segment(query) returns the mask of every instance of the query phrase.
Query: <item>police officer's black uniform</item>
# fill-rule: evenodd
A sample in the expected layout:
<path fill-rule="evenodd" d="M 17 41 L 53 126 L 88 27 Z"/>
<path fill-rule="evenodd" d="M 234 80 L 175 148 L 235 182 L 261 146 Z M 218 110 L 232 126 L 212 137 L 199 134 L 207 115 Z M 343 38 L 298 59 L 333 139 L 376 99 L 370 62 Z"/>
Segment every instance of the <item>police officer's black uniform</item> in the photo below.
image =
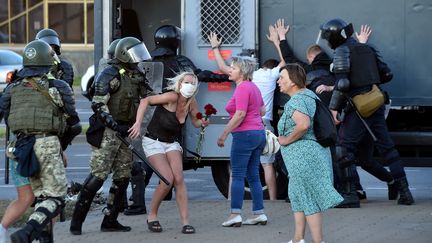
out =
<path fill-rule="evenodd" d="M 343 167 L 348 168 L 355 163 L 355 155 L 359 144 L 364 135 L 368 135 L 367 131 L 351 102 L 346 102 L 355 96 L 370 91 L 373 85 L 379 85 L 380 83 L 387 82 L 392 78 L 392 74 L 386 65 L 380 60 L 374 49 L 364 44 L 359 43 L 350 37 L 353 33 L 353 29 L 351 24 L 346 24 L 342 19 L 334 19 L 327 22 L 321 26 L 321 37 L 327 40 L 330 47 L 335 50 L 333 61 L 333 71 L 336 76 L 336 80 L 335 89 L 332 96 L 330 104 L 330 109 L 338 111 L 343 110 L 344 117 L 339 129 L 336 153 L 338 164 Z M 384 114 L 385 107 L 383 105 L 369 117 L 363 118 L 377 138 L 377 140 L 374 144 L 384 161 L 385 165 L 388 165 L 393 176 L 400 195 L 398 202 L 400 204 L 410 205 L 415 202 L 408 187 L 408 184 L 402 162 L 387 129 Z M 344 173 L 346 188 L 345 192 L 347 196 L 346 199 L 355 203 L 355 188 L 353 188 L 351 171 L 346 169 Z"/>

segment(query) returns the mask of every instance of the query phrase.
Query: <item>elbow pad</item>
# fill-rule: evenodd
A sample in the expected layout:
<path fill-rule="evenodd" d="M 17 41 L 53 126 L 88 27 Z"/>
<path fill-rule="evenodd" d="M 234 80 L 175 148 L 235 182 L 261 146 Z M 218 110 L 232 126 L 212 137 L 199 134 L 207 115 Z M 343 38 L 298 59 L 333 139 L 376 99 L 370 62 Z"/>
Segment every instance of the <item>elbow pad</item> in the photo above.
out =
<path fill-rule="evenodd" d="M 341 92 L 344 93 L 348 92 L 350 87 L 350 81 L 348 79 L 344 78 L 343 79 L 339 79 L 336 84 L 335 89 L 336 90 Z"/>
<path fill-rule="evenodd" d="M 342 46 L 337 48 L 336 49 L 334 54 L 333 63 L 333 69 L 332 71 L 336 74 L 345 73 L 349 73 L 350 71 L 350 51 L 348 47 L 346 46 Z"/>

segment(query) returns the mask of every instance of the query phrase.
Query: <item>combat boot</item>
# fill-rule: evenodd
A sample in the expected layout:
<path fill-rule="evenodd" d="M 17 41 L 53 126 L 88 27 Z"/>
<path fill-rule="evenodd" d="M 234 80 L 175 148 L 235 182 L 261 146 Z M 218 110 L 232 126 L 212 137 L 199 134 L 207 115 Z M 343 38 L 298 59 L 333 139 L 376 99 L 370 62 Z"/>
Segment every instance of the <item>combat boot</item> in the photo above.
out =
<path fill-rule="evenodd" d="M 342 193 L 341 195 L 344 199 L 340 204 L 335 207 L 337 208 L 360 208 L 360 202 L 359 197 L 358 197 L 356 192 L 352 192 L 354 193 Z"/>
<path fill-rule="evenodd" d="M 118 213 L 118 211 L 115 211 L 115 209 L 108 212 L 104 212 L 108 214 L 109 215 L 105 215 L 103 221 L 101 225 L 101 231 L 104 232 L 126 232 L 131 231 L 131 227 L 127 226 L 124 226 L 117 221 Z"/>
<path fill-rule="evenodd" d="M 96 193 L 102 186 L 104 181 L 101 179 L 90 174 L 84 183 L 77 200 L 71 220 L 70 231 L 73 235 L 82 235 L 82 225 L 86 217 L 89 210 L 94 197 L 95 197 Z"/>
<path fill-rule="evenodd" d="M 126 190 L 129 182 L 129 178 L 121 178 L 123 179 L 114 180 L 112 184 L 108 198 L 107 207 L 102 211 L 105 215 L 102 223 L 100 228 L 102 232 L 127 232 L 131 230 L 131 227 L 127 226 L 124 226 L 117 221 L 120 209 L 122 206 L 123 197 Z"/>
<path fill-rule="evenodd" d="M 396 179 L 394 185 L 395 183 L 397 187 L 399 192 L 400 198 L 399 196 L 398 204 L 405 205 L 410 205 L 414 204 L 414 200 L 411 193 L 409 189 L 408 181 L 407 181 L 406 177 L 401 178 L 397 179 Z"/>
<path fill-rule="evenodd" d="M 142 174 L 138 176 L 133 176 L 131 179 L 132 192 L 133 204 L 131 205 L 124 211 L 124 215 L 136 215 L 145 214 L 147 213 L 145 203 L 145 184 L 144 180 L 145 180 L 144 176 Z"/>
<path fill-rule="evenodd" d="M 35 233 L 35 229 L 32 224 L 27 223 L 24 227 L 11 234 L 10 237 L 12 243 L 23 243 L 32 242 L 36 237 Z"/>

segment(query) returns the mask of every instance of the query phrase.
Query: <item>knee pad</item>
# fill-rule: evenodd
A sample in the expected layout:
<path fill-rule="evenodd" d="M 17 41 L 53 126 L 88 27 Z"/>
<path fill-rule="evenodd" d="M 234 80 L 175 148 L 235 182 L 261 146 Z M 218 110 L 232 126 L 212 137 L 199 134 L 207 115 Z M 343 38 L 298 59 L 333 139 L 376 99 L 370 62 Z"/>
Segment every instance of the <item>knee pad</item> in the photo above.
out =
<path fill-rule="evenodd" d="M 101 188 L 104 182 L 105 181 L 91 174 L 86 178 L 83 187 L 82 191 L 83 190 L 89 193 L 94 194 Z"/>

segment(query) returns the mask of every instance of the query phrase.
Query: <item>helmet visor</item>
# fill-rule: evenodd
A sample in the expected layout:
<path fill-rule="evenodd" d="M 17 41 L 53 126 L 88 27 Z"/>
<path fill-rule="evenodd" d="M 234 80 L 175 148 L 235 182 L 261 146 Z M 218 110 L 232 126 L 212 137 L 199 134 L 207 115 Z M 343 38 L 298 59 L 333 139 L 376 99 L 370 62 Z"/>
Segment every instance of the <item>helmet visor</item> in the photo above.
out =
<path fill-rule="evenodd" d="M 45 36 L 38 39 L 41 40 L 49 44 L 50 45 L 56 45 L 60 47 L 60 42 L 58 37 L 56 36 Z"/>
<path fill-rule="evenodd" d="M 132 47 L 127 51 L 131 59 L 131 63 L 138 63 L 147 60 L 151 59 L 151 56 L 147 49 L 143 43 L 141 43 Z"/>

